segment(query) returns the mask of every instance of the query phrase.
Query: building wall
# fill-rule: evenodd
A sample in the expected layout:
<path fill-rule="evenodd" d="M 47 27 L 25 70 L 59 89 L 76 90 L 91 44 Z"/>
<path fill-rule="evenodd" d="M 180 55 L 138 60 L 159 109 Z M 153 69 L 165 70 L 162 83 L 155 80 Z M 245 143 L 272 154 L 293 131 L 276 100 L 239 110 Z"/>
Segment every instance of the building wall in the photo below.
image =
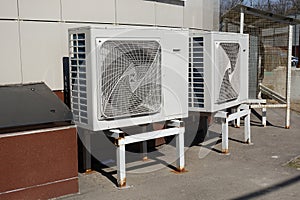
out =
<path fill-rule="evenodd" d="M 271 72 L 265 73 L 265 76 L 263 84 L 267 86 L 271 89 L 285 97 L 286 89 L 286 71 L 284 67 L 279 67 Z M 291 73 L 291 108 L 300 112 L 300 92 L 299 88 L 300 82 L 300 69 L 298 68 L 292 68 Z"/>
<path fill-rule="evenodd" d="M 299 42 L 300 38 L 300 24 L 296 25 L 294 25 L 293 28 L 293 46 L 299 46 L 300 44 Z M 288 17 L 295 18 L 300 20 L 300 10 L 299 13 L 296 13 L 288 16 Z"/>
<path fill-rule="evenodd" d="M 295 56 L 299 58 L 300 58 L 300 24 L 293 26 L 293 50 L 292 48 L 293 52 L 293 56 Z M 295 18 L 300 19 L 300 13 L 299 13 L 297 14 L 296 14 Z M 299 64 L 298 65 L 299 67 Z"/>
<path fill-rule="evenodd" d="M 0 85 L 9 84 L 17 84 L 44 81 L 52 90 L 63 90 L 63 82 L 62 57 L 68 56 L 67 33 L 68 28 L 91 25 L 98 26 L 105 24 L 143 25 L 192 28 L 210 30 L 218 30 L 218 11 L 219 0 L 187 0 L 184 6 L 147 0 L 42 0 L 0 0 L 0 42 L 1 46 L 0 51 L 1 68 L 0 79 Z"/>

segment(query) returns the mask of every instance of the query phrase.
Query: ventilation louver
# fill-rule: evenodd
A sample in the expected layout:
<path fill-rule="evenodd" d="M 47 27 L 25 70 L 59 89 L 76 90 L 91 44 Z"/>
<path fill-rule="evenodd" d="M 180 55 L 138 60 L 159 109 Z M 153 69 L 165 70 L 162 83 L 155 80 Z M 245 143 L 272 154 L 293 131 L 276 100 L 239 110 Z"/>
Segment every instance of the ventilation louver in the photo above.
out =
<path fill-rule="evenodd" d="M 72 33 L 69 43 L 70 51 L 70 75 L 71 81 L 70 79 L 71 89 L 71 105 L 74 118 L 75 121 L 86 124 L 88 123 L 87 98 L 87 92 L 86 69 L 86 35 L 83 33 Z"/>
<path fill-rule="evenodd" d="M 190 37 L 190 42 L 189 47 L 190 51 L 189 56 L 190 56 L 189 71 L 189 107 L 193 107 L 204 108 L 204 48 L 204 42 L 203 37 L 199 37 L 191 39 Z"/>

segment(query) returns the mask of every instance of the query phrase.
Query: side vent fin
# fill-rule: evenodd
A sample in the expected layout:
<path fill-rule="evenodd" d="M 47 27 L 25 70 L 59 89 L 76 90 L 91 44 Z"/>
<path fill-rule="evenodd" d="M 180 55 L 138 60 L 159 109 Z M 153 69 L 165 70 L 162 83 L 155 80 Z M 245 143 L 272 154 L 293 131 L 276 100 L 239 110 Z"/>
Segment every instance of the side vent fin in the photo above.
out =
<path fill-rule="evenodd" d="M 70 51 L 70 74 L 71 80 L 70 84 L 71 88 L 71 107 L 74 117 L 74 121 L 83 123 L 88 125 L 88 117 L 87 106 L 88 108 L 87 99 L 87 91 L 86 68 L 86 37 L 84 33 L 70 34 L 70 41 L 69 45 Z"/>
<path fill-rule="evenodd" d="M 204 108 L 204 55 L 204 38 L 202 37 L 195 37 L 189 39 L 189 107 Z"/>

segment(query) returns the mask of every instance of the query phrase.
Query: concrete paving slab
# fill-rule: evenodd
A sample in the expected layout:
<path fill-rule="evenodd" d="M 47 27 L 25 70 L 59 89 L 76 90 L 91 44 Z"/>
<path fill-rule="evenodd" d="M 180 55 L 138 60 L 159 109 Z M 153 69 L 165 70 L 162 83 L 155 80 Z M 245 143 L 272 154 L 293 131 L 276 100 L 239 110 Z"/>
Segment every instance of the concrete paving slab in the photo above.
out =
<path fill-rule="evenodd" d="M 61 200 L 104 199 L 123 199 L 121 200 L 144 199 L 148 200 L 157 199 L 170 199 L 174 200 L 191 199 L 206 199 L 210 200 L 223 199 L 264 199 L 268 200 L 285 199 L 299 200 L 300 196 L 300 172 L 297 168 L 288 166 L 288 162 L 300 155 L 300 114 L 292 111 L 290 129 L 284 129 L 285 117 L 283 109 L 269 109 L 267 114 L 269 125 L 265 128 L 260 125 L 260 121 L 253 114 L 251 117 L 251 131 L 253 145 L 248 145 L 241 142 L 243 138 L 243 127 L 239 129 L 231 127 L 229 129 L 229 147 L 230 155 L 224 155 L 219 153 L 221 146 L 218 131 L 219 126 L 215 124 L 210 128 L 211 132 L 203 143 L 195 143 L 186 150 L 186 168 L 188 172 L 180 174 L 174 174 L 168 164 L 174 164 L 175 148 L 171 145 L 166 145 L 160 146 L 157 150 L 158 157 L 154 153 L 149 156 L 148 166 L 145 166 L 145 162 L 141 161 L 132 162 L 128 164 L 127 179 L 127 183 L 130 187 L 123 190 L 116 189 L 114 180 L 116 173 L 114 167 L 108 168 L 98 172 L 94 172 L 90 174 L 79 174 L 79 179 L 80 193 L 74 195 L 57 198 Z"/>

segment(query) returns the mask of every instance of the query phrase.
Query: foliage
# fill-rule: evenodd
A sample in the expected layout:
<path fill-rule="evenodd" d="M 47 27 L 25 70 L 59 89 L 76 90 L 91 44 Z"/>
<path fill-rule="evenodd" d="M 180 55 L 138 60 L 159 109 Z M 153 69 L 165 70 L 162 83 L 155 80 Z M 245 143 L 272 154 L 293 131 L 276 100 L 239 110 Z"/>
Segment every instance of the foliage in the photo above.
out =
<path fill-rule="evenodd" d="M 266 11 L 271 12 L 275 14 L 286 15 L 291 14 L 296 12 L 300 13 L 300 0 L 220 0 L 220 9 L 221 15 L 222 15 L 227 11 L 239 4 L 247 5 L 248 6 Z"/>

